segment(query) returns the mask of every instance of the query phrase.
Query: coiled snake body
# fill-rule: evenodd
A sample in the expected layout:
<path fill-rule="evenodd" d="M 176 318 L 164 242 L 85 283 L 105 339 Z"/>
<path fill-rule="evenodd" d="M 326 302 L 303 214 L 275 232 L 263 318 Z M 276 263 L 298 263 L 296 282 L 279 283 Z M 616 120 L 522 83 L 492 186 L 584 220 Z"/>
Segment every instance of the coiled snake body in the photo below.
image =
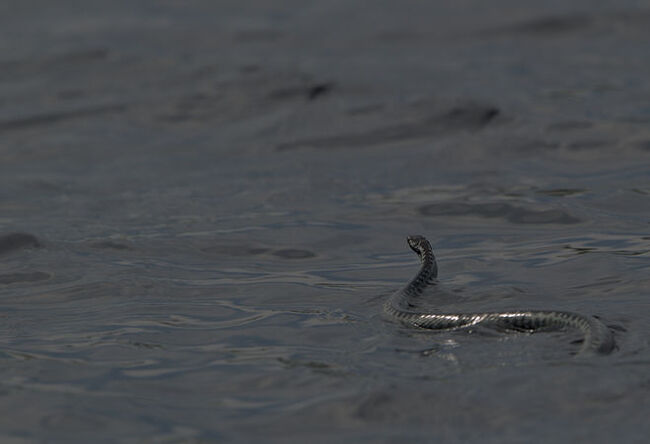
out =
<path fill-rule="evenodd" d="M 578 353 L 609 353 L 616 347 L 610 330 L 596 318 L 566 311 L 524 311 L 465 313 L 426 313 L 413 310 L 415 300 L 427 288 L 436 284 L 437 264 L 430 244 L 425 237 L 417 235 L 407 237 L 408 245 L 421 259 L 421 268 L 415 277 L 403 288 L 394 293 L 384 305 L 385 313 L 408 325 L 427 329 L 442 330 L 462 328 L 478 325 L 489 325 L 511 330 L 532 331 L 570 327 L 582 331 L 585 339 Z"/>

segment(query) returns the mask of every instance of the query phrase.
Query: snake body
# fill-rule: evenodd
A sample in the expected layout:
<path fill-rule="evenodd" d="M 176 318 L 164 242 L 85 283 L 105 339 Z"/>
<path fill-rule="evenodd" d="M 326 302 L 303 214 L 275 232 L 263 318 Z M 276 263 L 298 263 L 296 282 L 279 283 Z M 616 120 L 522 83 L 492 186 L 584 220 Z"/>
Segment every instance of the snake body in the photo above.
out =
<path fill-rule="evenodd" d="M 456 313 L 437 313 L 419 312 L 414 310 L 416 299 L 429 287 L 436 285 L 437 271 L 437 264 L 429 241 L 424 236 L 416 235 L 407 237 L 408 245 L 421 259 L 421 267 L 416 276 L 403 288 L 395 292 L 383 306 L 386 314 L 406 324 L 426 329 L 443 330 L 471 327 L 479 324 L 507 329 L 532 332 L 542 330 L 572 328 L 580 330 L 585 337 L 579 352 L 581 354 L 593 353 L 608 354 L 616 347 L 611 331 L 596 318 L 566 311 L 544 311 L 530 310 L 498 312 Z"/>

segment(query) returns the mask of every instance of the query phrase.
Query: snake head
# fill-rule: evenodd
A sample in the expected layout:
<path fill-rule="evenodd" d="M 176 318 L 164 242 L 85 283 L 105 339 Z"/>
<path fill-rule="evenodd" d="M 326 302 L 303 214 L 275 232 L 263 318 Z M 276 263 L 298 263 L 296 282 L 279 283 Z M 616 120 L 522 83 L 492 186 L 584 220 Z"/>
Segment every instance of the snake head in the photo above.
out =
<path fill-rule="evenodd" d="M 416 253 L 421 256 L 424 252 L 431 248 L 429 242 L 424 236 L 420 235 L 411 235 L 407 237 L 407 241 L 410 248 Z"/>

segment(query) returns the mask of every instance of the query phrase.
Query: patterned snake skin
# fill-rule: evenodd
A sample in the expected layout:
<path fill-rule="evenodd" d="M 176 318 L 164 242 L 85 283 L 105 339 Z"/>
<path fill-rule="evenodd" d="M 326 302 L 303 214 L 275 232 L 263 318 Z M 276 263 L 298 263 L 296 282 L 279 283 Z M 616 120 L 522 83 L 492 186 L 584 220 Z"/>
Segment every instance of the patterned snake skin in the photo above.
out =
<path fill-rule="evenodd" d="M 560 329 L 569 327 L 582 331 L 584 338 L 579 354 L 591 353 L 608 354 L 616 347 L 610 330 L 596 318 L 566 311 L 520 311 L 469 313 L 428 313 L 414 311 L 415 301 L 426 288 L 436 284 L 437 264 L 429 241 L 423 236 L 416 235 L 406 238 L 410 247 L 421 259 L 421 268 L 415 277 L 403 288 L 394 293 L 384 305 L 385 313 L 406 324 L 426 329 L 439 330 L 455 329 L 477 325 L 489 325 L 505 329 L 533 332 L 539 330 Z"/>

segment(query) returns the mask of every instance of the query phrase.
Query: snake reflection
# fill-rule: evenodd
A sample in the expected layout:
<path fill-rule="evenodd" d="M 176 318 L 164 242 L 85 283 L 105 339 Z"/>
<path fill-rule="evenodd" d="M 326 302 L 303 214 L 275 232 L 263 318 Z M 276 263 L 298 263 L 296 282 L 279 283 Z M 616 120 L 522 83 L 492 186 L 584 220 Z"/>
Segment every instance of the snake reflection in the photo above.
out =
<path fill-rule="evenodd" d="M 414 311 L 415 302 L 425 289 L 436 285 L 437 265 L 430 243 L 425 237 L 417 235 L 407 237 L 408 245 L 421 259 L 421 268 L 415 277 L 403 288 L 394 293 L 384 305 L 384 310 L 387 314 L 408 325 L 433 330 L 442 330 L 464 328 L 477 325 L 489 325 L 504 329 L 533 332 L 541 330 L 572 328 L 580 330 L 585 337 L 579 352 L 581 354 L 593 353 L 606 354 L 614 350 L 615 345 L 611 330 L 596 318 L 566 311 L 527 311 L 460 313 L 429 313 Z"/>

